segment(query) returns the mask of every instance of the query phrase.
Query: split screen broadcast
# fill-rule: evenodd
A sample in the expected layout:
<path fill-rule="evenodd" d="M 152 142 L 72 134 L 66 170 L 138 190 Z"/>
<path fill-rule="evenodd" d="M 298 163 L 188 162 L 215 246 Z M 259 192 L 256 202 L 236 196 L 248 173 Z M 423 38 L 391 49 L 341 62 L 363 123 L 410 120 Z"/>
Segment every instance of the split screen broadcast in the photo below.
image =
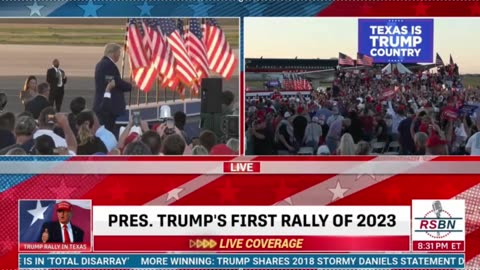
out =
<path fill-rule="evenodd" d="M 240 59 L 240 31 L 238 18 L 21 19 L 0 21 L 0 35 L 7 64 L 0 66 L 1 82 L 0 155 L 316 155 L 477 155 L 480 151 L 480 140 L 477 132 L 480 125 L 478 69 L 473 52 L 476 37 L 464 29 L 475 28 L 479 21 L 456 18 L 380 18 L 244 18 L 244 59 Z M 278 26 L 286 33 L 278 34 Z"/>

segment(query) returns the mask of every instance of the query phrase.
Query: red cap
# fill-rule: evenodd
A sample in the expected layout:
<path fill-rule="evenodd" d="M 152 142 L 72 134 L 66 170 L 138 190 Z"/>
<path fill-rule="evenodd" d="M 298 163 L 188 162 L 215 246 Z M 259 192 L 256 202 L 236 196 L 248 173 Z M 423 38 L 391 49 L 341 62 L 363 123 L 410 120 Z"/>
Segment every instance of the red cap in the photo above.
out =
<path fill-rule="evenodd" d="M 447 142 L 445 140 L 441 140 L 439 136 L 437 134 L 433 133 L 432 134 L 428 139 L 427 142 L 427 147 L 433 147 L 446 144 Z"/>
<path fill-rule="evenodd" d="M 68 211 L 70 212 L 72 208 L 72 205 L 69 203 L 65 201 L 64 201 L 57 203 L 57 211 Z"/>
<path fill-rule="evenodd" d="M 297 108 L 297 112 L 298 114 L 302 114 L 304 112 L 304 108 L 305 107 L 301 106 Z"/>
<path fill-rule="evenodd" d="M 233 155 L 235 154 L 227 145 L 223 144 L 218 144 L 213 147 L 210 152 L 210 155 Z"/>

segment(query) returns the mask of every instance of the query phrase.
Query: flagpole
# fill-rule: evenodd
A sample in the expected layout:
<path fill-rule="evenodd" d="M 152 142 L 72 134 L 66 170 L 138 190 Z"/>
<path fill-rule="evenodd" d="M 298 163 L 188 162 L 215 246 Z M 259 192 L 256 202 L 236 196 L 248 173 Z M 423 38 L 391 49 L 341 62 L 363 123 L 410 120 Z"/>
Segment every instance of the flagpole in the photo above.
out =
<path fill-rule="evenodd" d="M 129 20 L 131 19 L 127 19 L 127 21 L 125 27 L 124 45 L 122 61 L 121 67 L 122 71 L 121 77 L 124 78 L 126 57 L 128 48 L 128 36 Z M 132 91 L 130 91 L 129 94 L 129 106 L 131 105 L 132 97 Z M 130 70 L 130 81 L 132 81 L 131 68 Z"/>
<path fill-rule="evenodd" d="M 159 102 L 159 83 L 158 81 L 159 79 L 158 76 L 155 82 L 156 96 L 156 104 L 160 103 Z"/>

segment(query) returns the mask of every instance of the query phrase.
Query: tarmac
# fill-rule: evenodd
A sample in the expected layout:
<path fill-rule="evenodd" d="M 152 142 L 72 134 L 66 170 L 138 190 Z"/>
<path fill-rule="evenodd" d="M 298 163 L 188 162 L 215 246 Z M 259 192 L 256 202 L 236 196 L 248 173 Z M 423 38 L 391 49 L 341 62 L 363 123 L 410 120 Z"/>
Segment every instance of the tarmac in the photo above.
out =
<path fill-rule="evenodd" d="M 31 45 L 0 45 L 0 91 L 6 93 L 8 98 L 8 102 L 5 111 L 19 113 L 24 110 L 19 98 L 19 94 L 25 82 L 26 78 L 30 75 L 36 76 L 39 82 L 44 82 L 47 70 L 51 67 L 52 60 L 56 58 L 60 60 L 60 66 L 65 72 L 68 80 L 65 86 L 65 94 L 61 112 L 69 112 L 69 105 L 72 99 L 81 96 L 85 98 L 87 102 L 87 108 L 92 108 L 95 89 L 94 86 L 94 71 L 96 63 L 103 57 L 103 47 L 73 46 Z M 232 91 L 235 95 L 238 103 L 239 91 L 239 69 L 237 68 L 230 80 L 224 80 L 223 85 L 223 89 Z M 169 100 L 174 98 L 178 100 L 180 96 L 177 94 L 173 95 L 172 91 L 161 89 L 157 97 L 156 91 L 150 91 L 148 98 L 149 102 L 163 101 L 165 97 Z M 144 103 L 146 99 L 143 93 L 137 94 L 137 91 L 133 91 L 132 95 L 126 95 L 127 105 L 131 99 L 131 104 Z M 129 78 L 129 65 L 126 57 L 124 68 L 125 77 Z M 121 73 L 122 71 L 122 60 L 117 64 Z M 234 51 L 239 59 L 239 52 L 236 48 Z"/>

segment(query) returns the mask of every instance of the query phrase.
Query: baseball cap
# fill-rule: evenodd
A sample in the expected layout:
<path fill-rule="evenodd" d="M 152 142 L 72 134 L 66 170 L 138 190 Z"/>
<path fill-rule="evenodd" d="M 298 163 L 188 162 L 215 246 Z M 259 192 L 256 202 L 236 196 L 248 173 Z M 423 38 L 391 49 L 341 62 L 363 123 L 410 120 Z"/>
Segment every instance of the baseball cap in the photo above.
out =
<path fill-rule="evenodd" d="M 35 121 L 32 117 L 28 116 L 22 116 L 17 119 L 17 122 L 15 128 L 15 133 L 18 135 L 32 135 L 37 127 L 37 125 Z"/>
<path fill-rule="evenodd" d="M 213 147 L 210 152 L 210 155 L 233 155 L 235 154 L 227 145 L 223 144 L 218 144 Z"/>
<path fill-rule="evenodd" d="M 72 205 L 69 203 L 65 201 L 62 201 L 57 204 L 57 211 L 71 211 L 72 209 Z"/>

